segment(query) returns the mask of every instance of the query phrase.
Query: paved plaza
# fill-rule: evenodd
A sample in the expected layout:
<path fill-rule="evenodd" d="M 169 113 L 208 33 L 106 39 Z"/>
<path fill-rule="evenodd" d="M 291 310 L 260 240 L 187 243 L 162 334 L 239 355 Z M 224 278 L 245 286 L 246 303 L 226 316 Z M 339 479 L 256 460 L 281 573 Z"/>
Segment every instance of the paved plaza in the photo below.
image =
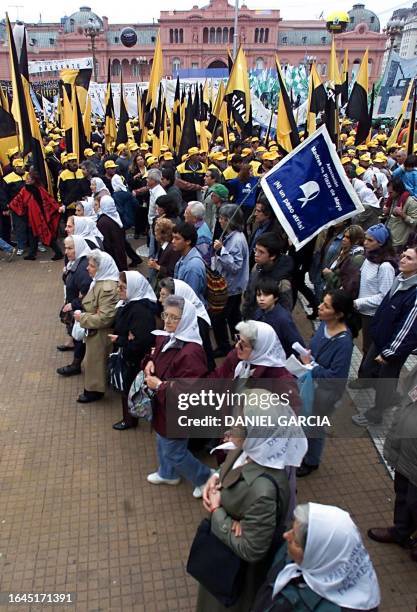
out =
<path fill-rule="evenodd" d="M 177 487 L 156 487 L 146 483 L 146 475 L 157 468 L 154 437 L 147 424 L 125 432 L 114 431 L 110 426 L 121 417 L 120 398 L 110 392 L 104 401 L 84 406 L 74 401 L 83 387 L 83 376 L 64 379 L 55 373 L 56 368 L 69 362 L 70 353 L 59 353 L 55 346 L 65 340 L 64 326 L 59 322 L 58 313 L 63 301 L 62 262 L 52 262 L 43 255 L 35 262 L 0 262 L 1 306 L 0 429 L 1 443 L 0 472 L 0 610 L 75 609 L 81 611 L 185 612 L 194 610 L 197 585 L 184 571 L 189 548 L 198 523 L 205 514 L 201 502 L 192 498 L 192 484 L 184 483 Z M 415 612 L 417 600 L 417 564 L 410 561 L 408 552 L 394 545 L 381 545 L 368 540 L 365 534 L 368 527 L 390 525 L 393 506 L 393 485 L 389 474 L 368 434 L 350 424 L 356 409 L 347 398 L 337 417 L 337 430 L 345 432 L 344 438 L 329 436 L 322 466 L 308 478 L 299 481 L 299 500 L 339 505 L 350 512 L 361 530 L 379 576 L 383 599 L 381 612 Z M 71 593 L 74 604 L 8 605 L 8 593 Z M 299 310 L 300 328 L 307 338 L 313 331 Z"/>

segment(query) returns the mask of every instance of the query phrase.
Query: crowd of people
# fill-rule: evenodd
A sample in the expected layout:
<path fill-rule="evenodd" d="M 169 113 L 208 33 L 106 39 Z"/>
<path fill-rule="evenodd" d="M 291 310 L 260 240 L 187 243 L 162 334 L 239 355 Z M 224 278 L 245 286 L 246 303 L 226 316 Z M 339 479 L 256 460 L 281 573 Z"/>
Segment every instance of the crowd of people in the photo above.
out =
<path fill-rule="evenodd" d="M 215 137 L 208 152 L 192 147 L 180 161 L 163 145 L 158 155 L 152 155 L 152 141 L 122 143 L 113 154 L 104 153 L 103 126 L 96 124 L 91 148 L 85 150 L 81 164 L 74 153 L 65 153 L 61 129 L 51 126 L 44 138 L 46 157 L 53 179 L 53 197 L 16 149 L 9 151 L 10 164 L 4 167 L 0 187 L 0 247 L 8 258 L 36 259 L 38 250 L 53 249 L 52 260 L 64 260 L 63 278 L 66 299 L 59 314 L 68 338 L 57 350 L 74 353 L 72 362 L 56 370 L 61 377 L 83 376 L 83 390 L 76 401 L 85 404 L 101 400 L 109 387 L 109 377 L 121 398 L 121 418 L 113 426 L 118 432 L 136 427 L 145 411 L 156 435 L 157 469 L 147 477 L 148 484 L 177 486 L 183 479 L 192 483 L 192 493 L 210 514 L 210 532 L 245 564 L 229 609 L 271 611 L 323 609 L 377 610 L 380 598 L 377 578 L 356 526 L 345 511 L 331 506 L 296 503 L 296 478 L 306 477 L 320 467 L 325 441 L 324 431 L 314 428 L 259 431 L 229 432 L 225 440 L 208 441 L 222 465 L 217 471 L 197 457 L 189 440 L 169 436 L 167 398 L 173 379 L 227 380 L 231 389 L 272 393 L 274 381 L 293 389 L 289 408 L 275 408 L 278 414 L 303 414 L 308 402 L 311 415 L 332 415 L 340 404 L 347 383 L 352 389 L 375 388 L 374 407 L 351 418 L 360 427 L 382 424 L 387 409 L 399 402 L 396 384 L 405 362 L 417 347 L 417 155 L 407 155 L 399 145 L 385 146 L 389 135 L 381 128 L 367 145 L 355 146 L 351 122 L 344 120 L 341 126 L 341 162 L 365 211 L 319 234 L 298 252 L 292 247 L 258 181 L 282 156 L 273 139 L 264 145 L 256 135 L 243 141 L 230 133 L 230 150 L 225 150 L 222 136 Z M 411 558 L 417 562 L 417 544 L 412 538 L 417 528 L 417 455 L 409 446 L 390 437 L 387 458 L 396 471 L 394 522 L 389 528 L 371 528 L 368 536 L 381 543 L 394 542 L 411 549 Z M 197 609 L 210 612 L 227 609 L 210 576 L 202 576 Z M 300 292 L 309 304 L 308 319 L 319 320 L 311 340 L 303 337 L 292 314 Z M 361 329 L 363 357 L 357 378 L 348 382 L 354 342 Z M 134 239 L 146 240 L 149 255 L 144 263 L 126 232 L 133 227 Z M 296 357 L 305 374 L 297 380 L 287 359 Z M 309 387 L 309 399 L 301 390 Z"/>

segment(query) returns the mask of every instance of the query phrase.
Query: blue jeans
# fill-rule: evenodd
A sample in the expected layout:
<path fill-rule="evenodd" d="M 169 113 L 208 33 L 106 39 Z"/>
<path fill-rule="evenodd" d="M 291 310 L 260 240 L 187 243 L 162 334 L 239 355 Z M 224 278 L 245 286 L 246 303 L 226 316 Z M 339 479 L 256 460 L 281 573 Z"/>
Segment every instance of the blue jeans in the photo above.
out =
<path fill-rule="evenodd" d="M 16 237 L 17 247 L 20 250 L 24 250 L 28 243 L 28 226 L 27 217 L 18 215 L 12 211 L 11 215 Z"/>
<path fill-rule="evenodd" d="M 321 437 L 308 437 L 308 449 L 306 454 L 303 459 L 304 463 L 310 466 L 316 466 L 320 464 L 322 454 L 324 449 L 325 443 L 325 436 Z"/>
<path fill-rule="evenodd" d="M 0 239 L 0 249 L 8 253 L 9 253 L 13 251 L 13 247 L 4 240 L 1 237 Z"/>
<path fill-rule="evenodd" d="M 192 482 L 194 486 L 200 486 L 204 484 L 210 476 L 210 468 L 199 461 L 187 448 L 188 443 L 188 439 L 171 439 L 163 437 L 157 434 L 157 451 L 159 462 L 158 474 L 161 478 L 168 479 L 175 479 L 181 476 Z"/>

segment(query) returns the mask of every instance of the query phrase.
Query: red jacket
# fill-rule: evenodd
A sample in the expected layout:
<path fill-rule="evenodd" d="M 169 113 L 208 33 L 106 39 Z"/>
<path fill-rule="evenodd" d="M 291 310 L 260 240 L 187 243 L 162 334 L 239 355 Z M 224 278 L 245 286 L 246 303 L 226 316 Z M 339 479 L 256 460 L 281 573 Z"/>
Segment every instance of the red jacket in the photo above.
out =
<path fill-rule="evenodd" d="M 56 238 L 60 219 L 59 206 L 52 196 L 41 186 L 37 186 L 42 203 L 42 207 L 37 201 L 32 192 L 25 186 L 18 193 L 9 204 L 9 208 L 19 216 L 27 216 L 33 235 L 39 238 L 43 244 L 48 245 Z"/>
<path fill-rule="evenodd" d="M 191 342 L 185 343 L 181 349 L 175 348 L 171 348 L 162 354 L 161 349 L 170 338 L 166 336 L 157 336 L 153 354 L 145 357 L 142 363 L 142 370 L 150 359 L 155 365 L 155 375 L 163 381 L 167 381 L 171 379 L 195 379 L 204 378 L 208 370 L 206 356 L 203 348 L 199 344 Z M 166 392 L 168 384 L 164 382 L 159 388 L 154 398 L 152 423 L 154 430 L 162 436 L 167 437 L 166 408 Z"/>
<path fill-rule="evenodd" d="M 290 405 L 297 415 L 301 409 L 301 401 L 298 390 L 297 379 L 284 367 L 275 367 L 258 365 L 254 367 L 251 377 L 247 381 L 247 387 L 264 389 L 268 390 L 272 393 L 282 394 L 291 391 L 291 396 Z M 223 363 L 210 373 L 208 374 L 207 378 L 218 379 L 233 380 L 235 369 L 239 362 L 236 349 L 232 349 L 226 357 Z M 262 383 L 256 383 L 257 379 L 263 379 Z"/>

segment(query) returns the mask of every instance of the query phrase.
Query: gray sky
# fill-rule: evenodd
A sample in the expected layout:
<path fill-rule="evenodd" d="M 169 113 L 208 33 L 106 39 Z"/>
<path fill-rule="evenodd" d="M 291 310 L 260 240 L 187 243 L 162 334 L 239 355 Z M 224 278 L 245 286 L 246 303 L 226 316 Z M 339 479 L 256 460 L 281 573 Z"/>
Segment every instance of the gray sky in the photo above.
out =
<path fill-rule="evenodd" d="M 154 19 L 158 19 L 160 10 L 170 10 L 174 7 L 178 10 L 187 10 L 197 3 L 200 7 L 208 4 L 207 0 L 154 0 L 150 3 L 143 0 L 132 2 L 124 0 L 121 4 L 114 0 L 78 0 L 63 3 L 59 2 L 53 3 L 49 0 L 6 0 L 4 6 L 13 21 L 17 16 L 27 22 L 38 22 L 41 13 L 43 22 L 57 22 L 62 17 L 78 10 L 81 4 L 90 5 L 93 11 L 101 16 L 106 15 L 112 23 L 127 23 L 150 22 Z M 315 19 L 323 12 L 325 16 L 336 8 L 333 0 L 316 0 L 310 3 L 303 0 L 288 0 L 288 4 L 282 3 L 281 15 L 282 19 Z M 362 0 L 367 8 L 374 11 L 380 18 L 382 25 L 388 20 L 393 10 L 397 8 L 404 8 L 412 5 L 412 0 L 403 3 L 392 0 L 372 0 L 368 2 Z M 277 0 L 246 0 L 246 4 L 251 8 L 279 8 L 281 3 Z M 354 0 L 347 1 L 341 0 L 337 2 L 337 10 L 349 10 L 355 2 Z M 12 4 L 21 5 L 18 9 Z M 233 0 L 228 1 L 232 4 Z"/>

